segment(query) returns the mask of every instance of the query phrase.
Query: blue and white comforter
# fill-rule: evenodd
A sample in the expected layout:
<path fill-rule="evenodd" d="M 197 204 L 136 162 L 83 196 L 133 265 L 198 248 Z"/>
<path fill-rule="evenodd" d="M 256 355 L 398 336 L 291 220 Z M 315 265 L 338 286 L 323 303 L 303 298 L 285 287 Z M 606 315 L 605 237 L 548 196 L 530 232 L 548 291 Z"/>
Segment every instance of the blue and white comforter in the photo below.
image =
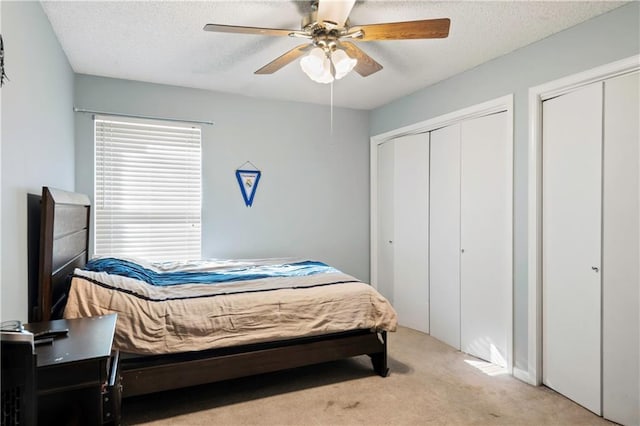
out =
<path fill-rule="evenodd" d="M 387 300 L 369 285 L 321 262 L 296 259 L 230 260 L 149 263 L 137 259 L 95 259 L 87 265 L 87 269 L 75 269 L 65 313 L 66 318 L 119 313 L 114 346 L 122 351 L 146 354 L 182 352 L 324 334 L 357 329 L 383 330 L 392 331 L 396 329 L 397 315 Z"/>

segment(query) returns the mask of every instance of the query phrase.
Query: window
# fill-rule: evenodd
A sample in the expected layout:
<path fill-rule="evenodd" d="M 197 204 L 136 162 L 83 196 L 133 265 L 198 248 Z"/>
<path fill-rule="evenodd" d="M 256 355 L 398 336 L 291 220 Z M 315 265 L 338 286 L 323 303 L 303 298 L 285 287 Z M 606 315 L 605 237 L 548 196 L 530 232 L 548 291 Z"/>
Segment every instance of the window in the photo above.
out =
<path fill-rule="evenodd" d="M 201 252 L 201 129 L 197 127 L 186 127 L 154 121 L 126 120 L 95 117 L 95 255 L 140 257 L 149 260 L 179 260 L 200 258 Z"/>

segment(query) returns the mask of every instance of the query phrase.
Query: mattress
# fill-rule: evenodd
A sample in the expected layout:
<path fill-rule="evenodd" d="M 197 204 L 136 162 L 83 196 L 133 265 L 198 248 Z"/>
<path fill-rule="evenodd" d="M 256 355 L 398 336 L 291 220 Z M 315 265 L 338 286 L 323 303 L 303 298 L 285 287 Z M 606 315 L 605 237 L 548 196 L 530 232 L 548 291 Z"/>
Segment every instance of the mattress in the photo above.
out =
<path fill-rule="evenodd" d="M 375 331 L 395 331 L 397 323 L 396 313 L 388 301 L 371 286 L 334 268 L 315 262 L 287 259 L 236 260 L 148 263 L 135 259 L 127 259 L 149 274 L 127 276 L 115 268 L 103 270 L 75 269 L 63 317 L 71 318 L 118 313 L 118 318 L 113 347 L 121 351 L 142 354 L 162 354 L 194 351 L 326 334 L 359 329 Z M 165 278 L 172 274 L 184 276 L 181 281 L 155 285 L 153 281 L 147 282 L 146 275 Z M 205 280 L 190 282 L 191 277 L 201 277 L 204 272 L 218 277 L 210 283 Z M 224 274 L 231 276 L 230 280 L 219 279 Z M 271 273 L 284 269 L 286 273 Z"/>

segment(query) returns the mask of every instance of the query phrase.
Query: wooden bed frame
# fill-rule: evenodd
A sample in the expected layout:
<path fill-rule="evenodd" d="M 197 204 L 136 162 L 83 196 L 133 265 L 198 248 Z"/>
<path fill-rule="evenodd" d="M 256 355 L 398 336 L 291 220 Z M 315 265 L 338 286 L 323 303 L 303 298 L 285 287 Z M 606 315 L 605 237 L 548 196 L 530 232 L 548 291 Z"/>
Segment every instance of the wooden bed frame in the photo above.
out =
<path fill-rule="evenodd" d="M 378 333 L 367 330 L 353 330 L 340 333 L 210 350 L 167 355 L 132 357 L 121 356 L 119 361 L 124 397 L 145 394 L 314 364 L 365 354 L 371 358 L 375 372 L 383 377 L 387 376 L 387 332 Z M 43 187 L 41 207 L 39 274 L 37 294 L 37 306 L 30 306 L 34 321 L 44 321 L 62 317 L 70 282 L 69 276 L 75 268 L 82 268 L 87 263 L 90 222 L 90 201 L 86 195 Z"/>

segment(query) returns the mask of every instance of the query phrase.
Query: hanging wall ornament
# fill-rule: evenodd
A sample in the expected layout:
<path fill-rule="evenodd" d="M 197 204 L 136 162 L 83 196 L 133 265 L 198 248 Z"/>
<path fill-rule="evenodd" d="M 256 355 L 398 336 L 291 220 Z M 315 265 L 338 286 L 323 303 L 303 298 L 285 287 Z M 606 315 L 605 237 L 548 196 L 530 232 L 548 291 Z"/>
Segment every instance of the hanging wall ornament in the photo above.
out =
<path fill-rule="evenodd" d="M 261 175 L 261 171 L 256 168 L 251 162 L 247 161 L 239 168 L 235 172 L 240 188 L 246 206 L 251 207 L 252 205 Z M 247 165 L 253 166 L 253 170 L 246 168 Z"/>

